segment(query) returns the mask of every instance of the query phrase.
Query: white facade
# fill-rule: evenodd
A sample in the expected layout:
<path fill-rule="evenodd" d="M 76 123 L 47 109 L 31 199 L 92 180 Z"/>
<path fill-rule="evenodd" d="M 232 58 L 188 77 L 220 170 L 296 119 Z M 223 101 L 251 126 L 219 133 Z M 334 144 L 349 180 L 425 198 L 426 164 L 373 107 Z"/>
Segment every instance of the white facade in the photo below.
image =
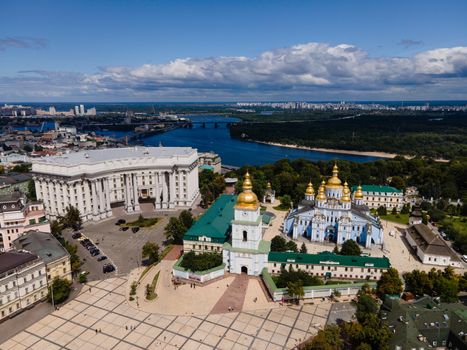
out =
<path fill-rule="evenodd" d="M 243 192 L 238 196 L 236 205 L 234 208 L 234 218 L 231 224 L 231 244 L 224 245 L 223 254 L 223 260 L 226 265 L 226 269 L 231 273 L 244 273 L 255 276 L 259 276 L 264 268 L 267 264 L 269 248 L 268 242 L 262 241 L 262 218 L 260 212 L 260 206 L 257 197 L 251 190 L 252 187 L 248 172 L 243 185 Z"/>
<path fill-rule="evenodd" d="M 46 270 L 44 262 L 34 255 L 28 253 L 16 252 L 0 253 L 0 320 L 11 316 L 19 312 L 25 308 L 29 307 L 42 300 L 47 297 L 47 289 Z"/>
<path fill-rule="evenodd" d="M 0 251 L 7 251 L 13 248 L 12 242 L 28 231 L 35 231 L 50 232 L 50 226 L 49 221 L 46 220 L 43 204 L 39 202 L 28 202 L 25 195 L 18 192 L 13 192 L 13 193 L 0 197 Z"/>
<path fill-rule="evenodd" d="M 199 195 L 197 162 L 198 158 L 196 149 L 180 147 L 131 147 L 96 150 L 67 154 L 62 156 L 44 157 L 33 161 L 33 170 L 37 197 L 43 201 L 49 217 L 54 218 L 64 214 L 69 205 L 78 208 L 84 221 L 91 220 L 97 221 L 112 216 L 112 208 L 121 207 L 128 213 L 141 211 L 140 202 L 152 203 L 155 210 L 173 209 L 183 207 L 191 207 Z"/>

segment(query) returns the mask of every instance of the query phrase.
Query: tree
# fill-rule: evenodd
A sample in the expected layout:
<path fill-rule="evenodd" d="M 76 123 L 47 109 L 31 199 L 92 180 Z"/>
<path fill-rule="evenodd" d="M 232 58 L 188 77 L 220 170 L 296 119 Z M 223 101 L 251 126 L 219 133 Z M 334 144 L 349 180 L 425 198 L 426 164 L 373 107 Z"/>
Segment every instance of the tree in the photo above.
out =
<path fill-rule="evenodd" d="M 271 251 L 275 251 L 280 252 L 286 251 L 286 240 L 282 236 L 278 235 L 271 240 Z"/>
<path fill-rule="evenodd" d="M 338 350 L 343 349 L 344 345 L 340 334 L 340 330 L 339 326 L 335 325 L 327 325 L 323 330 L 319 330 L 316 336 L 312 340 L 312 341 L 305 346 L 305 350 Z"/>
<path fill-rule="evenodd" d="M 371 296 L 364 294 L 359 297 L 357 304 L 357 308 L 356 315 L 357 319 L 361 324 L 368 316 L 368 314 L 375 314 L 378 310 L 378 306 L 376 302 Z"/>
<path fill-rule="evenodd" d="M 52 294 L 53 296 L 53 301 L 55 304 L 59 304 L 66 300 L 71 292 L 71 288 L 72 282 L 67 279 L 55 277 L 53 281 L 51 286 L 49 286 L 48 300 L 51 304 L 52 302 Z"/>
<path fill-rule="evenodd" d="M 297 301 L 304 297 L 304 293 L 303 282 L 300 280 L 293 282 L 292 281 L 288 282 L 287 287 L 287 292 L 290 298 L 291 297 Z"/>
<path fill-rule="evenodd" d="M 405 273 L 403 276 L 405 283 L 406 290 L 409 291 L 415 295 L 418 296 L 425 294 L 431 294 L 433 287 L 433 282 L 425 271 L 414 270 L 411 272 Z"/>
<path fill-rule="evenodd" d="M 410 204 L 407 203 L 406 205 L 405 203 L 401 210 L 401 214 L 409 214 L 410 212 Z"/>
<path fill-rule="evenodd" d="M 396 206 L 395 208 L 394 206 L 391 212 L 392 215 L 397 215 L 398 214 Z"/>
<path fill-rule="evenodd" d="M 50 222 L 51 231 L 52 235 L 57 238 L 57 237 L 61 236 L 62 227 L 58 220 L 54 220 Z"/>
<path fill-rule="evenodd" d="M 290 196 L 290 195 L 285 194 L 287 195 L 283 195 L 280 199 L 281 203 L 281 207 L 286 209 L 290 209 L 292 205 L 292 200 Z"/>
<path fill-rule="evenodd" d="M 298 248 L 296 243 L 295 242 L 290 240 L 291 241 L 287 241 L 286 246 L 286 251 L 289 251 L 298 252 Z"/>
<path fill-rule="evenodd" d="M 202 206 L 205 207 L 209 206 L 213 201 L 214 199 L 214 197 L 210 189 L 207 185 L 205 185 L 201 187 L 200 192 L 201 192 Z"/>
<path fill-rule="evenodd" d="M 389 268 L 387 271 L 383 272 L 380 279 L 377 283 L 377 291 L 380 295 L 387 294 L 400 294 L 403 289 L 402 287 L 403 283 L 400 278 L 398 271 L 394 268 Z"/>
<path fill-rule="evenodd" d="M 341 255 L 356 256 L 360 256 L 362 252 L 359 246 L 354 240 L 350 239 L 348 239 L 343 243 L 339 254 Z"/>
<path fill-rule="evenodd" d="M 180 213 L 179 218 L 180 221 L 187 230 L 190 229 L 193 223 L 193 216 L 191 212 L 187 210 L 184 210 Z"/>
<path fill-rule="evenodd" d="M 67 250 L 70 255 L 71 270 L 73 274 L 75 274 L 80 270 L 82 263 L 77 252 L 77 245 L 71 244 L 67 241 L 63 243 L 66 250 Z"/>
<path fill-rule="evenodd" d="M 381 206 L 377 208 L 377 212 L 379 216 L 383 216 L 387 215 L 387 210 L 385 206 Z"/>
<path fill-rule="evenodd" d="M 306 254 L 307 252 L 307 248 L 304 242 L 303 242 L 300 249 L 300 253 L 302 253 Z"/>
<path fill-rule="evenodd" d="M 172 217 L 171 217 L 168 224 L 166 225 L 164 233 L 167 239 L 173 243 L 176 244 L 182 244 L 183 242 L 183 237 L 186 231 L 186 227 L 182 224 L 178 218 Z"/>
<path fill-rule="evenodd" d="M 32 179 L 28 181 L 28 193 L 27 195 L 28 199 L 32 200 L 36 200 L 36 191 L 34 179 L 33 181 Z"/>
<path fill-rule="evenodd" d="M 184 268 L 193 272 L 200 271 L 205 271 L 223 264 L 223 260 L 222 255 L 217 252 L 208 252 L 197 254 L 193 251 L 184 254 L 180 265 Z"/>
<path fill-rule="evenodd" d="M 74 230 L 78 230 L 81 228 L 82 224 L 82 220 L 79 209 L 71 205 L 70 205 L 66 208 L 66 212 L 65 214 L 61 219 L 61 223 L 63 227 L 67 228 L 71 228 Z"/>
<path fill-rule="evenodd" d="M 142 249 L 142 256 L 143 258 L 147 258 L 147 262 L 149 265 L 154 263 L 158 261 L 159 259 L 159 252 L 160 248 L 159 247 L 156 243 L 147 241 L 143 246 Z"/>

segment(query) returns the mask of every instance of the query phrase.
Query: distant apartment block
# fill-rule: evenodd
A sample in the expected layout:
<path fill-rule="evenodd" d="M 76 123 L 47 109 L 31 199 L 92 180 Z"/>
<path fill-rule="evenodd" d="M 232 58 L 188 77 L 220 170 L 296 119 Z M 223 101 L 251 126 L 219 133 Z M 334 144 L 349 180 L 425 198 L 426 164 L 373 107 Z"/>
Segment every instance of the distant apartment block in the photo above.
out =
<path fill-rule="evenodd" d="M 205 170 L 210 170 L 214 172 L 215 173 L 220 173 L 221 171 L 221 159 L 219 155 L 213 152 L 201 152 L 203 153 L 199 153 L 199 160 L 198 162 L 200 171 Z"/>

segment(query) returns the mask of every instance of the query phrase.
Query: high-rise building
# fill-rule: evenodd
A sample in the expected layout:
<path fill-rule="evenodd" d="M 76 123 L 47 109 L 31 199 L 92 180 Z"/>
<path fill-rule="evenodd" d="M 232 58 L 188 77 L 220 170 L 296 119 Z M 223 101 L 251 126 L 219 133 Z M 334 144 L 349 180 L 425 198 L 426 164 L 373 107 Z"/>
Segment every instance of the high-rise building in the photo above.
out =
<path fill-rule="evenodd" d="M 80 104 L 82 105 L 79 105 L 79 115 L 81 116 L 85 115 L 85 112 L 84 105 Z"/>
<path fill-rule="evenodd" d="M 74 112 L 75 116 L 78 116 L 79 114 L 79 106 L 75 106 L 74 108 Z"/>
<path fill-rule="evenodd" d="M 54 106 L 50 106 L 49 109 L 49 113 L 50 115 L 54 115 L 56 114 L 56 110 Z"/>

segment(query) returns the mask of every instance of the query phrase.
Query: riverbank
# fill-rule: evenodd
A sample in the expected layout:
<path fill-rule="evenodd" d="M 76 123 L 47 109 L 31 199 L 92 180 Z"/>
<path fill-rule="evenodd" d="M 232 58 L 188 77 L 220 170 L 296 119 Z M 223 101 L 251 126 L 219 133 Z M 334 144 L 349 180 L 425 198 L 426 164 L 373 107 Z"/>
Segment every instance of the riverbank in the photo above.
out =
<path fill-rule="evenodd" d="M 344 150 L 336 149 L 316 148 L 304 146 L 289 144 L 284 144 L 276 142 L 257 141 L 257 140 L 248 139 L 247 141 L 252 142 L 274 146 L 295 149 L 305 150 L 318 152 L 331 153 L 344 154 L 362 156 L 375 157 L 385 159 L 392 159 L 398 156 L 401 156 L 407 159 L 415 158 L 414 156 L 383 152 L 373 151 L 362 151 Z M 435 161 L 440 162 L 449 162 L 449 160 L 443 159 L 435 159 Z"/>

